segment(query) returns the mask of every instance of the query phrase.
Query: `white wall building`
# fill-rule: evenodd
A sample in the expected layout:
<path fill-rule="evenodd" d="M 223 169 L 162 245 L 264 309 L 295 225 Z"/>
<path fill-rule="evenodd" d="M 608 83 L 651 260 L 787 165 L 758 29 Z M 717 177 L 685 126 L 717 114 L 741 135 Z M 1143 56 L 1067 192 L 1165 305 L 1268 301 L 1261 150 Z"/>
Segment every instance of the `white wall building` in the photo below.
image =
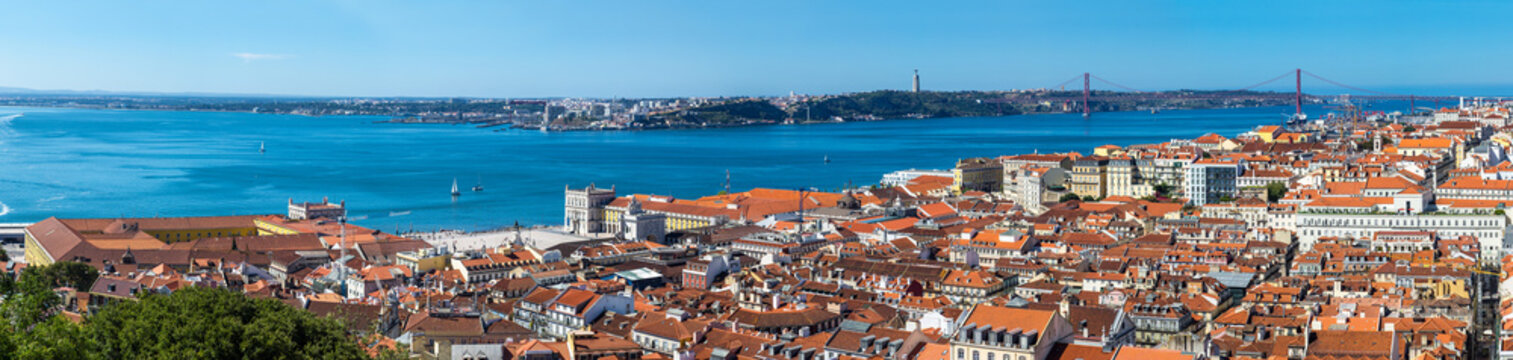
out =
<path fill-rule="evenodd" d="M 633 197 L 625 214 L 621 219 L 625 224 L 623 239 L 634 241 L 649 241 L 665 245 L 666 223 L 666 214 L 647 212 L 641 208 L 640 202 Z"/>
<path fill-rule="evenodd" d="M 1246 161 L 1220 161 L 1209 159 L 1205 159 L 1187 166 L 1184 178 L 1184 193 L 1192 204 L 1200 205 L 1220 202 L 1224 198 L 1233 198 L 1236 192 L 1238 179 L 1243 173 Z"/>
<path fill-rule="evenodd" d="M 890 187 L 907 185 L 909 181 L 922 176 L 930 176 L 953 177 L 952 171 L 946 170 L 931 170 L 910 169 L 895 171 L 884 175 L 881 181 L 881 185 Z"/>
<path fill-rule="evenodd" d="M 1440 238 L 1453 238 L 1461 236 L 1472 236 L 1480 242 L 1482 258 L 1495 260 L 1502 249 L 1508 223 L 1508 217 L 1501 215 L 1379 213 L 1333 213 L 1305 210 L 1297 214 L 1298 236 L 1302 250 L 1310 250 L 1321 237 L 1346 237 L 1363 240 L 1372 239 L 1379 231 L 1435 231 Z"/>
<path fill-rule="evenodd" d="M 565 187 L 565 208 L 564 227 L 571 233 L 581 235 L 605 231 L 603 210 L 605 206 L 615 199 L 615 191 L 613 186 L 609 189 L 600 189 L 591 184 L 586 189 L 574 189 Z"/>

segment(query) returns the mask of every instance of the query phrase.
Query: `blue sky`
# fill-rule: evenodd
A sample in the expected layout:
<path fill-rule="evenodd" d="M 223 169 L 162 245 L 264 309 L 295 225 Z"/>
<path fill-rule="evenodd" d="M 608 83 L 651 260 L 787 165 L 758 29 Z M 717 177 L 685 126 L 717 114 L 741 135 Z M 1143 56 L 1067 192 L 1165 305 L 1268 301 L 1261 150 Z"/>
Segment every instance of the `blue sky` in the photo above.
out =
<path fill-rule="evenodd" d="M 754 95 L 839 92 L 908 87 L 911 70 L 920 69 L 925 89 L 939 90 L 1036 88 L 1052 86 L 1085 71 L 1122 84 L 1143 89 L 1234 88 L 1253 84 L 1298 67 L 1349 84 L 1388 91 L 1452 94 L 1513 89 L 1506 21 L 1513 3 L 1437 1 L 979 1 L 746 1 L 163 1 L 34 1 L 9 4 L 0 28 L 0 86 L 46 89 L 248 93 L 345 96 L 624 97 Z M 1324 93 L 1345 92 L 1305 78 L 1305 90 Z M 1271 90 L 1291 87 L 1279 81 Z"/>

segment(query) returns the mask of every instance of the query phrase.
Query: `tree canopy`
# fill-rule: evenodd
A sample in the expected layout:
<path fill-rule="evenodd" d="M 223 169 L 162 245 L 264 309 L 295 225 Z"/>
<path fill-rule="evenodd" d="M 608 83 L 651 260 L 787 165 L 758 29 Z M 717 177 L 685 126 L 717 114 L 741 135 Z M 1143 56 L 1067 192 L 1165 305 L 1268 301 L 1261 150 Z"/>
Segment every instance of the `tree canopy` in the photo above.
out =
<path fill-rule="evenodd" d="M 89 318 L 86 324 L 87 335 L 97 344 L 105 358 L 136 358 L 295 359 L 361 359 L 367 356 L 345 333 L 344 328 L 335 320 L 317 317 L 310 313 L 270 299 L 253 299 L 223 289 L 190 287 L 176 291 L 170 295 L 150 295 L 137 302 L 125 302 L 109 307 Z"/>
<path fill-rule="evenodd" d="M 41 267 L 29 267 L 24 270 L 22 277 L 32 279 L 50 287 L 71 287 L 81 291 L 88 291 L 98 277 L 98 270 L 87 264 L 75 262 L 59 262 L 49 266 Z"/>
<path fill-rule="evenodd" d="M 835 96 L 809 104 L 812 108 L 807 114 L 802 107 L 796 107 L 793 117 L 802 119 L 808 116 L 816 120 L 825 121 L 834 116 L 851 117 L 870 115 L 886 118 L 899 118 L 914 115 L 931 117 L 986 116 L 1011 115 L 1019 113 L 1013 106 L 1001 107 L 997 104 L 980 100 L 999 100 L 1003 95 L 983 92 L 913 92 L 885 90 Z"/>
<path fill-rule="evenodd" d="M 697 107 L 664 116 L 669 123 L 682 123 L 705 124 L 712 126 L 742 125 L 748 122 L 778 122 L 787 117 L 787 113 L 769 102 L 758 100 L 744 100 Z"/>
<path fill-rule="evenodd" d="M 254 299 L 225 289 L 191 287 L 178 290 L 168 295 L 144 293 L 140 301 L 127 301 L 105 306 L 79 325 L 58 314 L 63 301 L 53 289 L 65 286 L 88 290 L 98 276 L 95 270 L 86 264 L 61 262 L 49 266 L 25 268 L 18 281 L 0 276 L 0 341 L 0 359 L 313 359 L 362 359 L 368 357 L 336 319 L 320 317 L 271 299 Z"/>
<path fill-rule="evenodd" d="M 1275 202 L 1282 198 L 1289 190 L 1286 183 L 1280 182 L 1273 182 L 1266 185 L 1268 202 Z"/>

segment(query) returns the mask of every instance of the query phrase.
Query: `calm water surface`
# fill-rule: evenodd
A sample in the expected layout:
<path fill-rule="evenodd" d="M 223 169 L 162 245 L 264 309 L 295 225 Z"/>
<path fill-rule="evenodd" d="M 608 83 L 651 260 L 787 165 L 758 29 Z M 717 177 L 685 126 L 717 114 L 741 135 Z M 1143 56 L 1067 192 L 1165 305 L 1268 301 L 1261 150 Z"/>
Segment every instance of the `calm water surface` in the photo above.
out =
<path fill-rule="evenodd" d="M 0 222 L 29 222 L 51 217 L 179 216 L 284 213 L 286 200 L 346 199 L 352 216 L 369 216 L 358 223 L 383 229 L 486 228 L 514 224 L 560 224 L 563 186 L 615 185 L 622 194 L 633 192 L 696 197 L 720 191 L 728 169 L 734 191 L 758 187 L 837 189 L 847 183 L 874 184 L 888 171 L 907 168 L 949 168 L 957 158 L 1033 152 L 1088 151 L 1097 145 L 1147 143 L 1194 137 L 1213 131 L 1228 137 L 1262 124 L 1276 123 L 1291 107 L 1094 114 L 1089 121 L 1076 114 L 964 118 L 663 131 L 546 133 L 516 130 L 497 132 L 467 126 L 372 124 L 383 117 L 322 117 L 237 113 L 129 111 L 0 107 Z M 448 193 L 455 177 L 464 194 L 454 202 Z M 467 189 L 481 182 L 486 191 L 472 192 Z M 258 153 L 259 143 L 266 143 L 267 153 Z M 1309 114 L 1326 112 L 1315 106 Z"/>

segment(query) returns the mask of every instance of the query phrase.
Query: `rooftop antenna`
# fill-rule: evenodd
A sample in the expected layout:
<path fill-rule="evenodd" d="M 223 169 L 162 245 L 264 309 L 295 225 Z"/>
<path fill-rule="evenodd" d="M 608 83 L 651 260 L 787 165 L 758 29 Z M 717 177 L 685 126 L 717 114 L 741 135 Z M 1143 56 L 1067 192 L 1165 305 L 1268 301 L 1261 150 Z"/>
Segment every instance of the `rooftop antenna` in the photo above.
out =
<path fill-rule="evenodd" d="M 345 227 L 347 215 L 347 210 L 343 208 L 343 213 L 339 219 L 340 231 L 339 230 L 341 262 L 343 263 L 337 264 L 339 272 L 339 278 L 341 282 L 342 295 L 346 297 L 346 276 L 347 278 L 345 262 L 349 260 L 346 259 L 347 253 L 347 246 L 345 238 Z"/>

